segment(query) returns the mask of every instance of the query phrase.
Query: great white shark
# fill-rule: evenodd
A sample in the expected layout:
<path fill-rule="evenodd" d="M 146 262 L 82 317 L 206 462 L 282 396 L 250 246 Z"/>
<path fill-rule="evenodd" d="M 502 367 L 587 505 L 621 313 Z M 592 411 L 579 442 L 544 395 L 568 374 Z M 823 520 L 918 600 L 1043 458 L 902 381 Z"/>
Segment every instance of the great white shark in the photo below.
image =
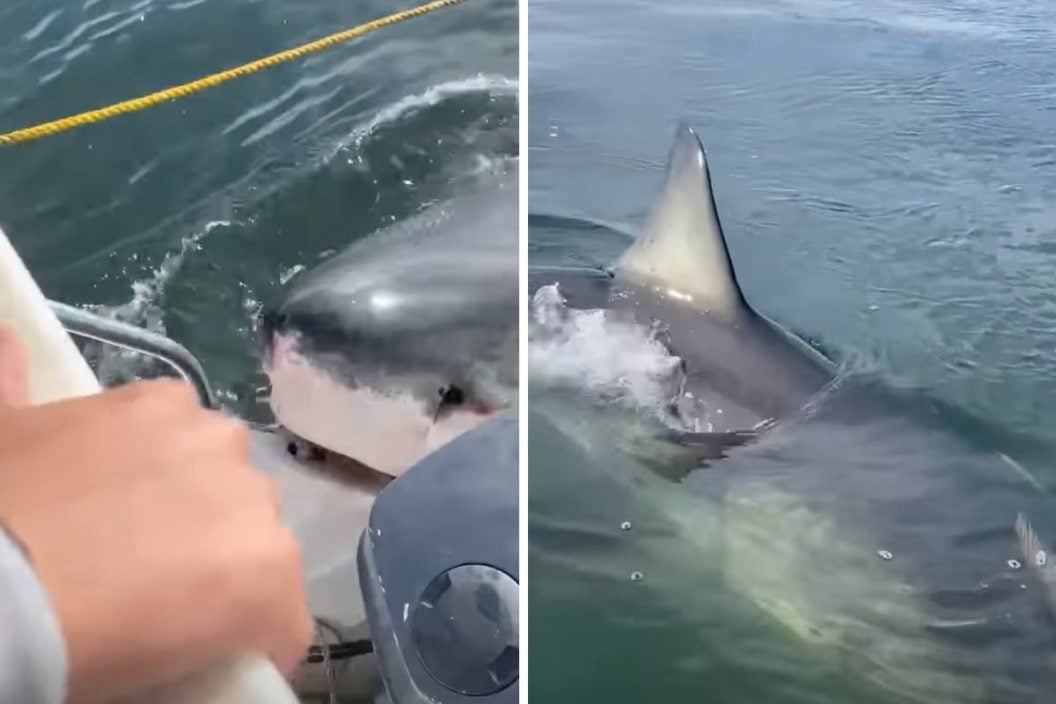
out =
<path fill-rule="evenodd" d="M 751 307 L 738 284 L 715 203 L 705 151 L 694 131 L 681 125 L 671 149 L 664 188 L 641 232 L 611 270 L 577 271 L 541 268 L 530 272 L 531 295 L 554 295 L 554 285 L 568 311 L 601 309 L 659 331 L 667 348 L 682 361 L 685 380 L 669 403 L 683 433 L 664 425 L 652 441 L 641 441 L 641 423 L 613 420 L 620 412 L 533 387 L 529 438 L 563 436 L 568 447 L 580 448 L 574 471 L 588 466 L 616 477 L 629 494 L 650 504 L 682 533 L 673 543 L 697 551 L 672 557 L 667 567 L 703 563 L 718 566 L 728 587 L 768 615 L 785 633 L 842 672 L 869 685 L 881 701 L 954 704 L 1038 704 L 1048 700 L 1056 673 L 1052 608 L 1056 603 L 1056 570 L 1032 520 L 1052 522 L 1048 497 L 990 449 L 953 430 L 937 404 L 919 395 L 897 393 L 872 377 L 845 375 L 835 361 Z M 687 448 L 695 453 L 694 472 L 655 470 Z M 684 610 L 692 610 L 693 593 L 672 597 Z M 628 451 L 639 454 L 639 463 L 627 462 Z"/>
<path fill-rule="evenodd" d="M 318 267 L 293 278 L 281 301 L 264 313 L 262 327 L 266 348 L 266 369 L 270 382 L 270 403 L 279 425 L 310 444 L 394 477 L 437 448 L 509 407 L 516 401 L 518 384 L 518 180 L 515 168 L 499 176 L 487 176 L 477 188 L 426 208 L 416 215 L 357 241 Z"/>

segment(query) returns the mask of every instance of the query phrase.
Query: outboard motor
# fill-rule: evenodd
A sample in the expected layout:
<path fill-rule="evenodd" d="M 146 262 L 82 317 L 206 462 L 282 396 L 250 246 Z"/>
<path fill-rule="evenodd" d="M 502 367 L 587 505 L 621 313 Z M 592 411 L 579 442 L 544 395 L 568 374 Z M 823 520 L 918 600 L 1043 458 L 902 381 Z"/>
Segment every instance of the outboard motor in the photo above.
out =
<path fill-rule="evenodd" d="M 359 547 L 358 570 L 375 652 L 391 704 L 516 704 L 519 694 L 518 425 L 516 412 L 510 411 L 438 449 L 394 481 L 377 497 Z"/>

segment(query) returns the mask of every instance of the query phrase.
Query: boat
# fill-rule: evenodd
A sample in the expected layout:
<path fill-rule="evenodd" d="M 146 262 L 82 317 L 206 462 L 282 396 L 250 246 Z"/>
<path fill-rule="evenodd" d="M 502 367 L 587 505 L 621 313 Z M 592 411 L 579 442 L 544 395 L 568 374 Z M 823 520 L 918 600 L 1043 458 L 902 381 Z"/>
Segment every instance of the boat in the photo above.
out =
<path fill-rule="evenodd" d="M 513 704 L 519 696 L 518 428 L 516 411 L 510 411 L 440 447 L 391 483 L 358 481 L 340 473 L 340 457 L 304 447 L 280 428 L 251 427 L 251 449 L 254 465 L 273 480 L 280 493 L 284 518 L 301 546 L 310 612 L 316 617 L 317 637 L 291 683 L 285 680 L 262 654 L 245 654 L 177 685 L 141 697 L 153 704 L 269 704 L 369 702 L 392 704 L 458 703 Z M 32 403 L 41 403 L 100 392 L 102 386 L 74 340 L 89 340 L 142 353 L 162 362 L 194 387 L 203 406 L 219 408 L 202 365 L 188 350 L 167 337 L 46 298 L 6 236 L 0 230 L 0 320 L 13 325 L 30 354 Z"/>

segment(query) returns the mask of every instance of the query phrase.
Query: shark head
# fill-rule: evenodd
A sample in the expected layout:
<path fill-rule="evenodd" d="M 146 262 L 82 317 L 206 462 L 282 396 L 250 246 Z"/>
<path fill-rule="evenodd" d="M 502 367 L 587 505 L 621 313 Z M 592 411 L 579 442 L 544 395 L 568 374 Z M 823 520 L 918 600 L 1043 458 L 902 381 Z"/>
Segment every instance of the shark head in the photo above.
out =
<path fill-rule="evenodd" d="M 263 315 L 267 371 L 271 385 L 271 406 L 279 424 L 309 442 L 390 475 L 399 475 L 427 454 L 508 407 L 517 397 L 518 270 L 517 265 L 517 182 L 510 176 L 482 190 L 428 209 L 398 225 L 365 238 L 295 280 L 281 302 Z"/>

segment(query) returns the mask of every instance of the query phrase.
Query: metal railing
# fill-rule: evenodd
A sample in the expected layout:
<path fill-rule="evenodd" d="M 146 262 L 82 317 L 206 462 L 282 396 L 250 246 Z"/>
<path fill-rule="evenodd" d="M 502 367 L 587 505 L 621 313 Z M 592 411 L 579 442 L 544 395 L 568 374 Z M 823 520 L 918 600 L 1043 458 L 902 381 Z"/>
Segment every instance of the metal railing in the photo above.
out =
<path fill-rule="evenodd" d="M 219 405 L 202 366 L 192 353 L 183 346 L 164 336 L 123 322 L 103 317 L 85 310 L 49 300 L 49 304 L 60 322 L 70 335 L 93 340 L 143 354 L 169 365 L 186 381 L 194 387 L 203 406 L 210 409 L 218 409 Z"/>

